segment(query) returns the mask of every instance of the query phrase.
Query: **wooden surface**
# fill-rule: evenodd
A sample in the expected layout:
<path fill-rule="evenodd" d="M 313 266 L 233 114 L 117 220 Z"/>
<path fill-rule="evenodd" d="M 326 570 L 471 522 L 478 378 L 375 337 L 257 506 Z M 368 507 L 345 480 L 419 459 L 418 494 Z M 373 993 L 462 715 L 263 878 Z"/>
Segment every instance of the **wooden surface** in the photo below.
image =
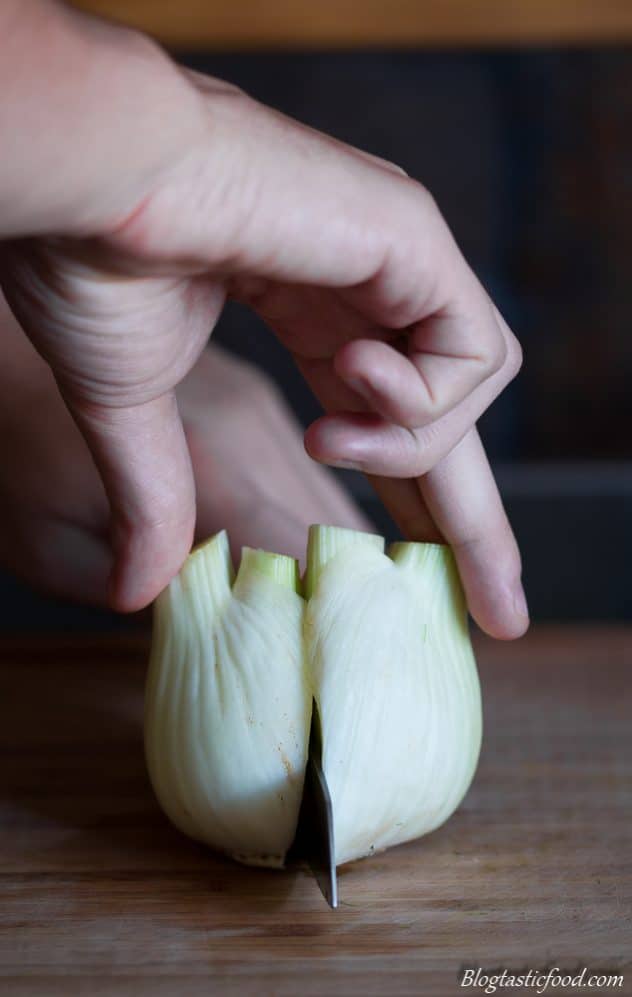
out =
<path fill-rule="evenodd" d="M 621 42 L 632 39 L 632 0 L 308 0 L 180 0 L 176 4 L 170 0 L 81 0 L 75 5 L 125 22 L 149 32 L 167 44 L 189 48 L 294 48 L 317 47 L 464 45 L 551 44 Z"/>
<path fill-rule="evenodd" d="M 93 640 L 83 642 L 5 641 L 0 645 L 1 814 L 0 819 L 0 993 L 12 996 L 169 997 L 354 994 L 381 996 L 462 993 L 456 983 L 459 966 L 605 968 L 627 976 L 618 994 L 632 994 L 631 746 L 632 630 L 540 629 L 515 646 L 478 642 L 486 717 L 485 747 L 476 781 L 461 809 L 446 826 L 424 840 L 353 865 L 340 877 L 341 908 L 330 912 L 308 873 L 255 871 L 236 866 L 187 841 L 166 823 L 152 797 L 143 765 L 140 724 L 145 651 L 141 642 Z"/>

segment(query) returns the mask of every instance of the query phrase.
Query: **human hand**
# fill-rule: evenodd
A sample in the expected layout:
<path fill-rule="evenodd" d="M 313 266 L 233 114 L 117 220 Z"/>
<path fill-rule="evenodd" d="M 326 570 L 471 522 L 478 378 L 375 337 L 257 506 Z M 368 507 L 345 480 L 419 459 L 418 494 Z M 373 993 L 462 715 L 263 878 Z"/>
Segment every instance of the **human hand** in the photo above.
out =
<path fill-rule="evenodd" d="M 214 346 L 203 352 L 198 363 L 177 389 L 177 399 L 191 456 L 196 489 L 196 540 L 202 540 L 221 529 L 228 529 L 236 562 L 242 545 L 266 548 L 304 558 L 306 529 L 313 522 L 326 522 L 358 529 L 372 528 L 329 471 L 311 461 L 304 452 L 301 430 L 271 382 L 254 368 Z M 0 562 L 36 587 L 66 599 L 105 606 L 112 558 L 109 540 L 109 508 L 103 485 L 87 447 L 62 400 L 49 369 L 26 340 L 0 298 L 0 337 L 9 349 L 9 371 L 5 367 L 0 393 L 0 510 L 4 527 L 0 534 Z"/>
<path fill-rule="evenodd" d="M 111 502 L 117 563 L 111 601 L 120 608 L 135 608 L 149 601 L 178 568 L 190 545 L 195 509 L 189 455 L 174 399 L 174 388 L 193 365 L 228 295 L 256 308 L 290 350 L 329 414 L 307 431 L 308 451 L 319 461 L 356 467 L 379 477 L 378 487 L 394 516 L 416 540 L 428 535 L 430 512 L 442 535 L 454 544 L 471 611 L 484 628 L 499 636 L 517 636 L 528 622 L 519 610 L 520 560 L 481 448 L 471 430 L 475 420 L 517 371 L 520 352 L 515 340 L 463 259 L 429 194 L 394 168 L 285 119 L 229 87 L 195 74 L 180 74 L 169 67 L 169 93 L 177 91 L 177 149 L 167 128 L 164 156 L 152 146 L 152 169 L 129 171 L 106 162 L 100 197 L 56 229 L 66 237 L 22 240 L 5 249 L 1 279 L 24 329 L 52 366 L 65 399 L 92 450 Z M 421 485 L 382 479 L 422 477 Z"/>

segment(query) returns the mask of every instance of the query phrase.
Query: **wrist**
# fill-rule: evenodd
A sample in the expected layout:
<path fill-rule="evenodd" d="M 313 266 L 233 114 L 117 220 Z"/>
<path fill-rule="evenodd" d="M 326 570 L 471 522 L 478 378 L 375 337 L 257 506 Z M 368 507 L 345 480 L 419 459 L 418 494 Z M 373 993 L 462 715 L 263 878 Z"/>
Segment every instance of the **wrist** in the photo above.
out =
<path fill-rule="evenodd" d="M 9 42 L 0 75 L 4 96 L 0 116 L 0 131 L 18 136 L 0 165 L 0 238 L 39 234 L 97 235 L 119 224 L 133 212 L 157 178 L 174 163 L 196 133 L 201 115 L 199 94 L 159 45 L 137 32 L 101 21 L 47 0 L 37 0 L 11 11 Z"/>

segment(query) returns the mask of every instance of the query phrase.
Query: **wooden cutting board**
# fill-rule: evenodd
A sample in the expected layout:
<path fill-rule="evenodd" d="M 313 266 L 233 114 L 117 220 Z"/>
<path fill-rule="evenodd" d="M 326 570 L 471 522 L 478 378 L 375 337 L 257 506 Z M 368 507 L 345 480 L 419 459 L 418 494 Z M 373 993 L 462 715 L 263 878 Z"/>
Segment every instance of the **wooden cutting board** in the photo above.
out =
<path fill-rule="evenodd" d="M 344 869 L 340 878 L 341 907 L 330 912 L 308 872 L 257 872 L 229 863 L 180 836 L 161 815 L 147 782 L 142 755 L 141 714 L 146 645 L 138 639 L 16 640 L 0 642 L 0 992 L 7 995 L 148 997 L 208 995 L 378 995 L 483 993 L 459 988 L 456 977 L 462 967 L 538 969 L 548 966 L 625 974 L 618 994 L 632 994 L 632 629 L 537 629 L 515 646 L 478 640 L 486 720 L 485 745 L 475 784 L 455 817 L 430 837 Z"/>

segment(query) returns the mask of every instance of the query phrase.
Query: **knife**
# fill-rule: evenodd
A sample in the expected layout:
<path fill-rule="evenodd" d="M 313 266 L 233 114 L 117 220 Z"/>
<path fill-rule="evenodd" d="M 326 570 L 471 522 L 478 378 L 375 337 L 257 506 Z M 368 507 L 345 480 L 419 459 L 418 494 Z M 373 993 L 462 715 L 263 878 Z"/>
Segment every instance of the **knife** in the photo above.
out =
<path fill-rule="evenodd" d="M 333 817 L 331 798 L 322 766 L 322 732 L 320 716 L 317 704 L 314 699 L 304 789 L 293 853 L 308 863 L 322 892 L 331 908 L 338 907 L 338 898 L 334 840 Z"/>

